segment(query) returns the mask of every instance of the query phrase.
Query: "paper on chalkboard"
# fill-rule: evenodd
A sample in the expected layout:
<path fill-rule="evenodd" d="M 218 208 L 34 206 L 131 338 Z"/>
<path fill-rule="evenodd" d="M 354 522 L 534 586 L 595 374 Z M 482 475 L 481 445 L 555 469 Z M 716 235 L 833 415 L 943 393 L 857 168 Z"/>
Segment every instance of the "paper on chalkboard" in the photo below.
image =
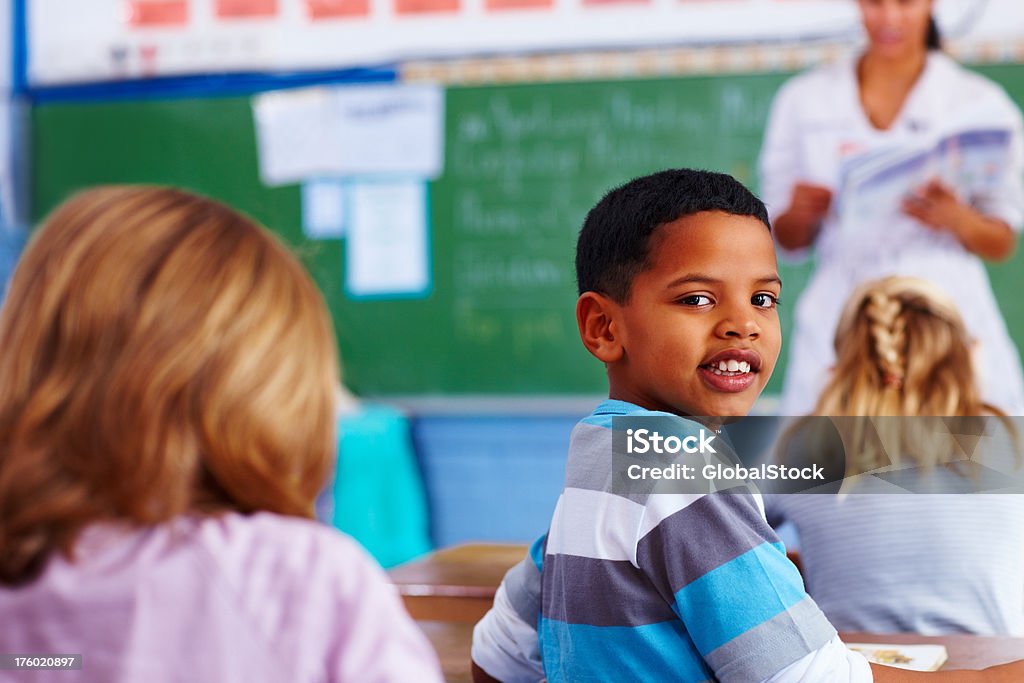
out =
<path fill-rule="evenodd" d="M 302 187 L 302 223 L 304 233 L 311 238 L 318 239 L 343 237 L 345 230 L 346 220 L 345 182 L 334 179 L 318 179 L 304 183 Z"/>
<path fill-rule="evenodd" d="M 345 177 L 374 175 L 389 176 L 397 175 L 434 178 L 441 174 L 443 164 L 443 91 L 435 85 L 389 85 L 305 89 L 267 93 L 253 99 L 261 178 L 266 185 L 274 186 L 298 182 L 321 176 Z"/>
<path fill-rule="evenodd" d="M 341 151 L 339 170 L 341 175 L 391 174 L 435 178 L 440 175 L 443 164 L 443 90 L 436 85 L 424 84 L 401 85 L 387 84 L 337 88 L 334 95 L 335 112 L 332 118 Z"/>
<path fill-rule="evenodd" d="M 253 107 L 257 140 L 260 177 L 265 185 L 276 186 L 299 182 L 309 178 L 337 175 L 338 161 L 341 155 L 338 138 L 333 132 L 331 117 L 332 92 L 325 87 L 290 91 L 264 93 L 254 98 Z"/>
<path fill-rule="evenodd" d="M 427 184 L 423 179 L 356 182 L 350 187 L 348 198 L 350 202 L 345 261 L 345 286 L 349 296 L 383 298 L 424 296 L 430 291 L 430 270 L 428 244 L 428 217 Z"/>

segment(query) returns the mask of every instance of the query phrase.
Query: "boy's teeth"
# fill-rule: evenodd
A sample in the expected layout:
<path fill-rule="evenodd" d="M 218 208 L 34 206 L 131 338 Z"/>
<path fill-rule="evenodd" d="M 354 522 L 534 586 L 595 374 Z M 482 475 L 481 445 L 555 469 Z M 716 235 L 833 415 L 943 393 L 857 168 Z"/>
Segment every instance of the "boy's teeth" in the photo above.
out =
<path fill-rule="evenodd" d="M 750 372 L 751 367 L 749 363 L 745 361 L 738 361 L 734 359 L 720 361 L 716 364 L 710 366 L 710 369 L 716 374 L 732 373 L 743 374 Z"/>

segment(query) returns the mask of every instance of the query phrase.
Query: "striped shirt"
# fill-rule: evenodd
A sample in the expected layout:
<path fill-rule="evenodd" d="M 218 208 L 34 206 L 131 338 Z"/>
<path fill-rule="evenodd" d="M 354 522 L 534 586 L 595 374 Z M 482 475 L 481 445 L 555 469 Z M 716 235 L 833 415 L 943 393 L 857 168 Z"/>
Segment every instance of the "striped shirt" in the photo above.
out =
<path fill-rule="evenodd" d="M 801 559 L 808 590 L 832 623 L 842 630 L 884 633 L 913 632 L 925 635 L 966 634 L 1024 636 L 1024 496 L 1008 494 L 887 494 L 817 495 L 779 495 L 766 497 L 768 516 L 774 523 L 793 522 L 799 535 Z"/>
<path fill-rule="evenodd" d="M 751 493 L 622 495 L 612 491 L 612 417 L 617 416 L 674 416 L 646 411 L 625 402 L 608 400 L 576 426 L 571 439 L 565 487 L 557 505 L 547 537 L 533 546 L 530 559 L 511 571 L 499 591 L 494 608 L 474 635 L 474 659 L 493 676 L 507 680 L 530 680 L 530 621 L 538 627 L 540 657 L 548 681 L 716 681 L 749 683 L 759 681 L 872 680 L 866 662 L 844 650 L 832 626 L 805 592 L 798 571 L 786 558 L 784 548 L 765 521 L 759 495 Z M 698 434 L 700 424 L 679 419 L 679 433 Z M 799 674 L 775 678 L 795 666 Z"/>
<path fill-rule="evenodd" d="M 929 636 L 956 633 L 1024 636 L 1024 495 L 1020 495 L 1022 478 L 1016 433 L 997 417 L 988 417 L 980 433 L 957 435 L 958 448 L 936 458 L 939 465 L 923 469 L 912 454 L 904 454 L 891 465 L 845 480 L 841 495 L 765 495 L 766 516 L 775 528 L 788 521 L 798 532 L 802 566 L 808 590 L 831 622 L 842 631 L 913 632 Z"/>

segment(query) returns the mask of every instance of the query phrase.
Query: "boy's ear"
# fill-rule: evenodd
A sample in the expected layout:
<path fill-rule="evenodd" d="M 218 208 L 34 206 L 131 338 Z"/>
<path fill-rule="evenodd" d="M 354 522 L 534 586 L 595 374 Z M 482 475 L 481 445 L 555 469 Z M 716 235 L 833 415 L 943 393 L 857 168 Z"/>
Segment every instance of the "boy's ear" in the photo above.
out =
<path fill-rule="evenodd" d="M 582 294 L 577 301 L 576 312 L 578 326 L 582 342 L 589 352 L 604 363 L 614 363 L 622 358 L 623 349 L 619 332 L 619 323 L 618 319 L 619 307 L 614 300 L 596 292 L 589 291 Z"/>

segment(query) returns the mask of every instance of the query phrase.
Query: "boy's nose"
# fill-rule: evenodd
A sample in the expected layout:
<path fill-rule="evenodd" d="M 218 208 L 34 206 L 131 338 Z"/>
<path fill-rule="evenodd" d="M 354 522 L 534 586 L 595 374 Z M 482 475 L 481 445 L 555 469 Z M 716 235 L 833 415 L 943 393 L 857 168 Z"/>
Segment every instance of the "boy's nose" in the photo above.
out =
<path fill-rule="evenodd" d="M 760 328 L 758 323 L 753 317 L 747 316 L 730 315 L 722 318 L 715 327 L 715 335 L 721 338 L 746 339 L 754 339 L 758 337 L 760 333 Z"/>

